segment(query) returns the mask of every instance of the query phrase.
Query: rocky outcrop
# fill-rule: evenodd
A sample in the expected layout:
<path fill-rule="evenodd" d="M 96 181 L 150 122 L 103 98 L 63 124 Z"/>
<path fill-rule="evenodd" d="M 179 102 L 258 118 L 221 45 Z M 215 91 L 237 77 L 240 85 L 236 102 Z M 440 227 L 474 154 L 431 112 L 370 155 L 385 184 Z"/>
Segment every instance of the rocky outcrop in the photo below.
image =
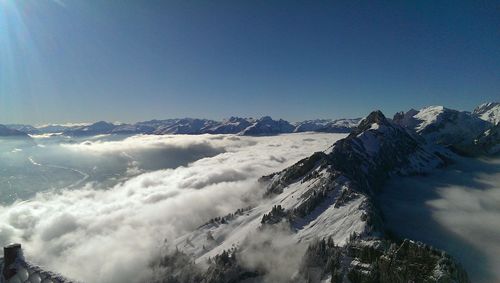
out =
<path fill-rule="evenodd" d="M 372 283 L 441 282 L 445 283 L 460 282 L 469 282 L 467 275 L 463 268 L 447 255 L 442 252 L 422 243 L 406 240 L 397 243 L 384 240 L 363 240 L 354 238 L 344 246 L 338 246 L 330 239 L 322 239 L 310 245 L 303 259 L 301 266 L 301 273 L 307 282 L 318 282 L 320 278 L 331 278 L 331 282 L 343 282 Z"/>
<path fill-rule="evenodd" d="M 20 244 L 11 244 L 4 247 L 4 257 L 0 259 L 0 283 L 9 283 L 13 282 L 20 283 L 44 282 L 71 283 L 75 283 L 77 282 L 66 278 L 59 274 L 45 270 L 37 266 L 26 261 Z"/>

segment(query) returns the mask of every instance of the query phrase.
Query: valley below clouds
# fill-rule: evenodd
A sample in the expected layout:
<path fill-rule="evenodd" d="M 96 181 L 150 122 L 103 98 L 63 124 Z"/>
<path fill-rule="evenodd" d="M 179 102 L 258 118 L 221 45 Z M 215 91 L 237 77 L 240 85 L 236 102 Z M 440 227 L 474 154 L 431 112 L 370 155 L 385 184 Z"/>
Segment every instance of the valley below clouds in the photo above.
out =
<path fill-rule="evenodd" d="M 0 244 L 19 242 L 23 244 L 25 254 L 31 261 L 75 279 L 87 282 L 138 282 L 150 276 L 148 265 L 161 251 L 159 247 L 166 246 L 177 237 L 196 228 L 211 218 L 223 215 L 260 201 L 264 191 L 257 178 L 285 168 L 316 151 L 325 150 L 346 134 L 303 133 L 266 137 L 247 137 L 231 135 L 203 135 L 195 136 L 175 135 L 153 136 L 143 135 L 126 137 L 100 136 L 83 140 L 67 140 L 57 137 L 38 137 L 34 144 L 20 147 L 14 143 L 2 151 L 10 167 L 10 171 L 2 173 L 2 190 L 8 190 L 7 181 L 22 184 L 21 179 L 31 184 L 24 194 L 16 195 L 3 193 L 2 204 L 0 208 Z M 22 168 L 29 171 L 18 173 L 15 168 Z"/>

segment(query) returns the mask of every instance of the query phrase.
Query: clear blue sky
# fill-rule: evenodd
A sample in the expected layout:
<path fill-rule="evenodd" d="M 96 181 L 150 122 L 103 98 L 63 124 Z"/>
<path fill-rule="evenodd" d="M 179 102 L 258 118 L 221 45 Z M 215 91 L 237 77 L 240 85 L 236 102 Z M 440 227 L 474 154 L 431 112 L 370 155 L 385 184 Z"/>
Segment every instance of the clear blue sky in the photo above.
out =
<path fill-rule="evenodd" d="M 467 110 L 484 101 L 500 100 L 500 1 L 425 0 L 419 1 L 273 1 L 61 0 L 0 0 L 0 123 L 15 122 L 32 123 L 92 121 L 101 120 L 128 122 L 156 118 L 185 117 L 221 118 L 233 115 L 244 116 L 269 115 L 294 121 L 313 118 L 334 118 L 364 116 L 372 109 L 379 109 L 391 115 L 396 111 L 436 104 Z"/>

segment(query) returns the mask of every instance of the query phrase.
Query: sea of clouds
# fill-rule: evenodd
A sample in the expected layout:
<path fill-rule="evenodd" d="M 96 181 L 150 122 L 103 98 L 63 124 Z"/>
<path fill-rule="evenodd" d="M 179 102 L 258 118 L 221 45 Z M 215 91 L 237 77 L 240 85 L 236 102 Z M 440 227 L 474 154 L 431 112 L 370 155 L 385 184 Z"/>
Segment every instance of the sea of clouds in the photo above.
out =
<path fill-rule="evenodd" d="M 0 244 L 15 242 L 22 243 L 28 259 L 36 263 L 75 279 L 87 282 L 138 282 L 149 277 L 150 270 L 149 265 L 165 242 L 197 227 L 209 219 L 229 213 L 258 201 L 262 197 L 263 189 L 257 181 L 259 177 L 280 170 L 317 151 L 325 150 L 345 134 L 334 134 L 305 133 L 265 137 L 246 137 L 229 135 L 173 136 L 136 136 L 121 138 L 98 137 L 82 141 L 59 142 L 43 146 L 45 153 L 33 152 L 38 160 L 49 160 L 51 155 L 60 155 L 56 159 L 67 158 L 76 166 L 82 162 L 87 167 L 92 167 L 93 162 L 109 171 L 116 184 L 106 188 L 96 179 L 66 188 L 39 192 L 33 197 L 0 206 Z M 38 166 L 44 166 L 43 162 L 37 161 Z M 122 169 L 111 171 L 114 166 Z"/>

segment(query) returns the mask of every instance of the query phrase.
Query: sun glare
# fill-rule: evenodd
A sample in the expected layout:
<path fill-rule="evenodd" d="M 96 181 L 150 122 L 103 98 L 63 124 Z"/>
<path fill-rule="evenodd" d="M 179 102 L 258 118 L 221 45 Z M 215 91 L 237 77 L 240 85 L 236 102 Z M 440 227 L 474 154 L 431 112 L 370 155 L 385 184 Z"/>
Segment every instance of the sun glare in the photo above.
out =
<path fill-rule="evenodd" d="M 33 102 L 32 95 L 28 92 L 32 85 L 33 81 L 37 74 L 41 69 L 35 45 L 26 23 L 29 17 L 27 11 L 33 11 L 25 8 L 32 8 L 30 2 L 0 0 L 0 97 L 0 101 L 10 112 L 20 100 L 14 93 L 24 92 Z"/>

